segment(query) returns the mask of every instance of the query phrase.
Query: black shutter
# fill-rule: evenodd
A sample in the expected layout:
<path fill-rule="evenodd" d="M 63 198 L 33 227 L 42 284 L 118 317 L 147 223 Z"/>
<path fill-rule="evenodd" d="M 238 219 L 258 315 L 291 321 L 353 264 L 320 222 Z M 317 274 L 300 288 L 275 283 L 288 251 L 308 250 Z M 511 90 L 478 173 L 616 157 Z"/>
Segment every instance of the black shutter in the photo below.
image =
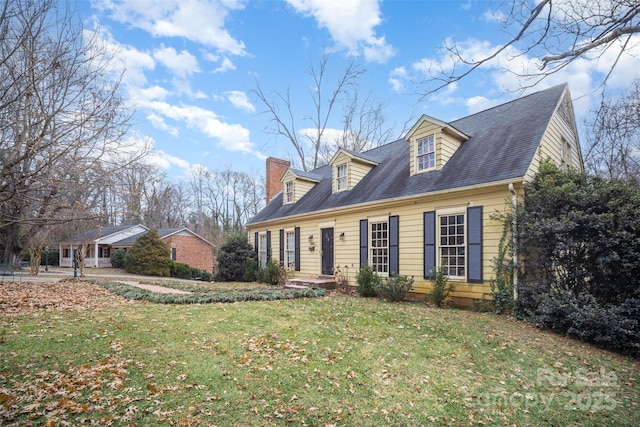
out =
<path fill-rule="evenodd" d="M 271 231 L 267 231 L 266 235 L 267 241 L 267 262 L 271 260 L 272 253 L 271 238 Z"/>
<path fill-rule="evenodd" d="M 365 220 L 360 220 L 360 265 L 366 265 L 368 262 L 368 220 L 364 219 Z"/>
<path fill-rule="evenodd" d="M 467 210 L 467 237 L 468 269 L 467 278 L 468 282 L 479 283 L 483 283 L 482 272 L 482 263 L 483 259 L 482 248 L 482 238 L 483 232 L 482 228 L 483 210 L 482 206 L 470 207 Z"/>
<path fill-rule="evenodd" d="M 259 261 L 259 233 L 257 232 L 255 232 L 254 237 L 254 246 L 256 257 Z"/>
<path fill-rule="evenodd" d="M 435 211 L 423 212 L 423 223 L 424 245 L 423 264 L 424 262 L 424 278 L 429 279 L 434 272 L 435 274 L 436 262 L 436 230 Z"/>
<path fill-rule="evenodd" d="M 300 247 L 300 227 L 295 227 L 295 271 L 300 271 L 300 252 L 301 254 Z"/>
<path fill-rule="evenodd" d="M 284 265 L 285 260 L 284 255 L 284 248 L 285 244 L 284 229 L 280 229 L 279 232 L 279 242 L 280 240 L 279 247 L 279 256 L 280 266 Z"/>
<path fill-rule="evenodd" d="M 399 216 L 390 216 L 389 219 L 389 275 L 397 275 L 400 273 L 399 270 Z"/>

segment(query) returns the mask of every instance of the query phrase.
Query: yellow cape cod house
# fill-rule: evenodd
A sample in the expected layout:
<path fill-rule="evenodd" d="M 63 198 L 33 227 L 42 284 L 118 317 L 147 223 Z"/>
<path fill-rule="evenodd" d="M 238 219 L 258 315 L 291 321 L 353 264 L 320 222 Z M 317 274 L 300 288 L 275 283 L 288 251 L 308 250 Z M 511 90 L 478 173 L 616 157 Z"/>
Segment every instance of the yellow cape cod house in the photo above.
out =
<path fill-rule="evenodd" d="M 456 282 L 454 300 L 461 305 L 471 305 L 474 300 L 490 297 L 490 281 L 493 276 L 492 262 L 498 253 L 498 245 L 503 233 L 503 224 L 493 218 L 495 213 L 511 211 L 523 198 L 524 184 L 534 176 L 543 160 L 550 159 L 565 168 L 583 169 L 583 165 L 570 94 L 566 84 L 553 87 L 451 122 L 423 115 L 401 139 L 359 154 L 340 148 L 327 165 L 308 172 L 289 168 L 287 162 L 271 158 L 267 160 L 267 205 L 246 226 L 262 266 L 272 257 L 290 269 L 289 277 L 332 276 L 337 268 L 348 275 L 350 285 L 355 286 L 355 277 L 360 265 L 369 264 L 382 276 L 397 274 L 414 277 L 413 293 L 428 294 L 431 289 L 430 275 L 436 266 L 444 266 L 449 279 Z"/>

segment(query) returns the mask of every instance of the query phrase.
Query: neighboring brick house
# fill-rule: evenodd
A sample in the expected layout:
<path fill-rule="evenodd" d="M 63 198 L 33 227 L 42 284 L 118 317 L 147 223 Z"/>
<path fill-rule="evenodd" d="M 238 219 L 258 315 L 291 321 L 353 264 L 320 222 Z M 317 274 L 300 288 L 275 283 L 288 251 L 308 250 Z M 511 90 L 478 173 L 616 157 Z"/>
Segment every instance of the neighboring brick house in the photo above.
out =
<path fill-rule="evenodd" d="M 72 267 L 73 263 L 73 251 L 84 245 L 87 249 L 87 254 L 85 260 L 85 266 L 102 267 L 111 267 L 110 257 L 112 252 L 117 249 L 128 249 L 143 235 L 149 231 L 148 227 L 141 225 L 121 225 L 123 226 L 104 227 L 92 230 L 73 236 L 65 238 L 59 243 L 60 257 L 60 266 Z M 171 257 L 174 261 L 186 264 L 191 267 L 213 272 L 214 252 L 214 245 L 186 227 L 181 228 L 161 229 L 157 230 L 160 237 L 171 249 Z"/>

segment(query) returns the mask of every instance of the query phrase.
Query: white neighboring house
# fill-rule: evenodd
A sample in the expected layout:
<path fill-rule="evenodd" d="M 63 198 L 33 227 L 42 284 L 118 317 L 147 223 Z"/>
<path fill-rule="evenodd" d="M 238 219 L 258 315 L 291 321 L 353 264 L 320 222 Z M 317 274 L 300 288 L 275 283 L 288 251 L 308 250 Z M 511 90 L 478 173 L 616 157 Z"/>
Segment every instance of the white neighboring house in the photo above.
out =
<path fill-rule="evenodd" d="M 73 261 L 74 251 L 84 245 L 87 249 L 85 260 L 85 267 L 112 267 L 110 257 L 114 250 L 121 249 L 129 249 L 142 236 L 151 229 L 143 225 L 132 225 L 106 226 L 84 232 L 74 236 L 64 238 L 59 243 L 59 266 L 64 267 L 73 267 Z M 163 242 L 171 249 L 170 255 L 172 260 L 209 272 L 213 272 L 213 253 L 214 245 L 194 232 L 185 227 L 180 228 L 158 229 L 158 233 Z"/>

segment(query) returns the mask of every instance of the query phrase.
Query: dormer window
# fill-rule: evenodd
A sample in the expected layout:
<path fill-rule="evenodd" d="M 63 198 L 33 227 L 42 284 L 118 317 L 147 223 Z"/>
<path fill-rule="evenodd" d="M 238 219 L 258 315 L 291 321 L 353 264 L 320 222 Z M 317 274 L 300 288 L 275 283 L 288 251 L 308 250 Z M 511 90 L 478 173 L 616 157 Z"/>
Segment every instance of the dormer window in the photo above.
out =
<path fill-rule="evenodd" d="M 347 177 L 348 167 L 347 163 L 342 163 L 344 164 L 341 164 L 336 167 L 337 175 L 336 181 L 337 187 L 336 191 L 343 191 L 348 189 L 347 184 Z"/>
<path fill-rule="evenodd" d="M 416 142 L 416 162 L 418 171 L 423 171 L 430 170 L 435 168 L 435 133 L 426 137 L 418 139 Z"/>
<path fill-rule="evenodd" d="M 294 201 L 294 182 L 292 181 L 287 181 L 285 184 L 285 203 L 293 203 Z"/>

